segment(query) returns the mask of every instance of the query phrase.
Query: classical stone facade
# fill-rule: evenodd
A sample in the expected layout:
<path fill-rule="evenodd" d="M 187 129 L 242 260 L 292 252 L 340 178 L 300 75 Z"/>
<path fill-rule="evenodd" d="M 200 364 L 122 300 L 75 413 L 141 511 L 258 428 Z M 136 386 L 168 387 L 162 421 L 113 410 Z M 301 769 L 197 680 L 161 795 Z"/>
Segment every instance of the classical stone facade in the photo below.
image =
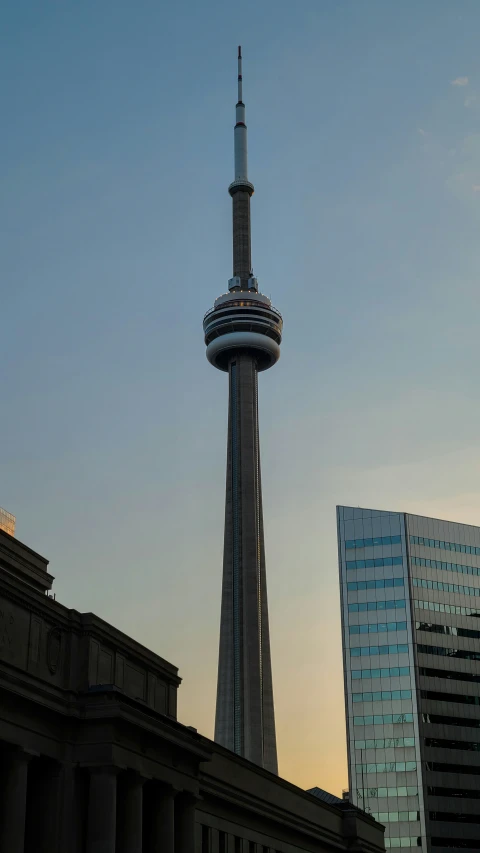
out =
<path fill-rule="evenodd" d="M 329 805 L 180 724 L 176 718 L 177 691 L 180 681 L 175 667 L 92 614 L 83 614 L 60 605 L 49 593 L 53 579 L 47 572 L 47 561 L 9 535 L 0 530 L 0 853 L 294 853 L 350 850 L 359 853 L 380 853 L 383 849 L 383 828 L 349 803 Z"/>

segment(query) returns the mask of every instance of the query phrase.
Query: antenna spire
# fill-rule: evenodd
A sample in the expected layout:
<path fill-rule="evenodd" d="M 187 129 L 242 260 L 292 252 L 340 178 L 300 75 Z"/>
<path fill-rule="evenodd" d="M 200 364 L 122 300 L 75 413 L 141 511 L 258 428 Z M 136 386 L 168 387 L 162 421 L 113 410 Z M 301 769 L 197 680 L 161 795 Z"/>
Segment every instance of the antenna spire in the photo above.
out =
<path fill-rule="evenodd" d="M 243 101 L 242 81 L 242 51 L 239 45 L 238 50 L 238 100 L 236 106 L 236 123 L 234 129 L 234 179 L 229 188 L 229 192 L 232 197 L 233 209 L 233 277 L 229 282 L 229 290 L 237 289 L 246 290 L 257 290 L 257 282 L 253 275 L 251 259 L 250 206 L 250 198 L 254 191 L 252 183 L 248 180 L 247 147 L 247 129 L 245 117 L 245 105 Z"/>
<path fill-rule="evenodd" d="M 238 103 L 242 103 L 242 57 L 241 46 L 238 46 Z"/>

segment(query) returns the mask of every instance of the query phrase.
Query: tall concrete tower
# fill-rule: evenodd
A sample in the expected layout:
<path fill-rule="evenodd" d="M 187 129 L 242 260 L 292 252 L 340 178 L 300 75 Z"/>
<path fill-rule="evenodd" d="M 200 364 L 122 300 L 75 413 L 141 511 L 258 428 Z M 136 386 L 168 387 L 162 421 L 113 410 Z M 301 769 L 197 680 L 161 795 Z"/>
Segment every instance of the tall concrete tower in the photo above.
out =
<path fill-rule="evenodd" d="M 218 297 L 203 322 L 207 357 L 212 365 L 228 374 L 229 400 L 223 578 L 215 732 L 217 742 L 272 772 L 277 774 L 277 759 L 267 600 L 259 443 L 257 374 L 272 367 L 279 358 L 283 318 L 260 291 L 252 270 L 251 256 L 250 201 L 254 188 L 247 174 L 247 132 L 242 94 L 242 55 L 238 49 L 238 97 L 234 135 L 234 180 L 229 187 L 233 209 L 233 277 L 229 280 L 227 293 Z"/>

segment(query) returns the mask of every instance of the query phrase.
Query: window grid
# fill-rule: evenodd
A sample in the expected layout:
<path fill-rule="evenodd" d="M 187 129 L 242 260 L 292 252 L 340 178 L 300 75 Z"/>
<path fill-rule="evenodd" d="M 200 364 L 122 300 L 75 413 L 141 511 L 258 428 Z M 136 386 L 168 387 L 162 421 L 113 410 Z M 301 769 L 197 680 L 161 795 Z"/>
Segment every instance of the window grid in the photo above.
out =
<path fill-rule="evenodd" d="M 367 725 L 400 724 L 413 723 L 413 713 L 401 713 L 395 714 L 389 713 L 387 714 L 354 716 L 353 721 L 354 725 L 362 726 Z"/>
<path fill-rule="evenodd" d="M 412 690 L 377 690 L 375 691 L 368 691 L 365 693 L 352 693 L 352 702 L 385 702 L 389 700 L 400 699 L 412 699 Z"/>
<path fill-rule="evenodd" d="M 372 669 L 352 670 L 351 675 L 352 680 L 357 679 L 380 678 L 387 677 L 410 676 L 410 669 L 407 665 L 406 667 L 393 667 Z"/>
<path fill-rule="evenodd" d="M 480 610 L 467 607 L 443 603 L 434 602 L 423 600 L 419 600 L 415 599 L 413 603 L 416 608 L 438 612 L 443 612 L 457 615 L 476 616 L 480 617 Z"/>
<path fill-rule="evenodd" d="M 470 554 L 480 555 L 480 547 L 476 546 L 471 546 L 458 543 L 447 542 L 439 540 L 435 540 L 424 537 L 410 535 L 410 540 L 411 544 L 422 545 L 426 547 L 430 547 Z"/>
<path fill-rule="evenodd" d="M 356 770 L 357 774 L 362 772 L 369 773 L 398 772 L 407 772 L 417 770 L 417 765 L 416 761 L 392 761 L 390 762 L 370 763 L 356 764 Z"/>
<path fill-rule="evenodd" d="M 397 848 L 404 848 L 421 847 L 421 838 L 416 836 L 403 836 L 401 837 L 385 837 L 384 841 L 386 849 Z"/>
<path fill-rule="evenodd" d="M 397 747 L 413 747 L 415 744 L 415 737 L 399 737 L 395 738 L 391 737 L 391 738 L 370 739 L 364 740 L 354 740 L 354 747 L 361 750 L 373 748 L 374 749 L 379 749 Z"/>
<path fill-rule="evenodd" d="M 346 570 L 371 568 L 398 565 L 403 565 L 403 556 L 396 556 L 392 557 L 383 557 L 367 559 L 349 560 L 346 561 Z"/>
<path fill-rule="evenodd" d="M 401 621 L 403 622 L 371 623 L 363 625 L 349 625 L 349 634 L 362 634 L 379 633 L 393 631 L 402 631 L 407 629 L 407 625 L 406 621 Z"/>
<path fill-rule="evenodd" d="M 355 581 L 347 583 L 347 592 L 370 589 L 377 589 L 397 587 L 404 587 L 404 578 L 389 578 L 387 579 L 381 579 L 365 581 Z"/>
<path fill-rule="evenodd" d="M 405 599 L 400 599 L 396 600 L 380 601 L 357 602 L 348 604 L 348 612 L 359 612 L 383 610 L 396 609 L 405 609 L 406 605 Z"/>
<path fill-rule="evenodd" d="M 419 811 L 398 811 L 396 812 L 375 812 L 371 813 L 374 819 L 383 824 L 393 822 L 398 822 L 402 821 L 407 822 L 414 822 L 419 821 L 420 818 Z"/>
<path fill-rule="evenodd" d="M 355 647 L 351 647 L 350 652 L 351 656 L 359 656 L 382 655 L 387 654 L 408 653 L 408 644 L 392 644 L 390 645 L 375 646 Z M 477 658 L 480 659 L 480 654 Z"/>
<path fill-rule="evenodd" d="M 371 798 L 401 797 L 412 796 L 418 796 L 418 787 L 414 786 L 400 786 L 396 787 L 373 787 L 356 789 L 358 797 L 367 801 Z"/>
<path fill-rule="evenodd" d="M 441 561 L 433 559 L 421 558 L 412 555 L 411 562 L 414 565 L 436 569 L 477 576 L 480 576 L 480 568 L 466 565 Z M 480 590 L 478 588 L 476 595 L 480 594 Z"/>
<path fill-rule="evenodd" d="M 401 544 L 401 535 L 396 535 L 394 536 L 389 536 L 369 538 L 365 538 L 353 540 L 345 540 L 345 546 L 346 550 L 357 548 L 369 547 L 381 545 Z"/>
<path fill-rule="evenodd" d="M 370 692 L 352 693 L 352 703 L 361 702 L 366 702 L 381 701 L 405 699 L 412 699 L 412 691 L 408 688 L 403 690 L 390 690 Z"/>

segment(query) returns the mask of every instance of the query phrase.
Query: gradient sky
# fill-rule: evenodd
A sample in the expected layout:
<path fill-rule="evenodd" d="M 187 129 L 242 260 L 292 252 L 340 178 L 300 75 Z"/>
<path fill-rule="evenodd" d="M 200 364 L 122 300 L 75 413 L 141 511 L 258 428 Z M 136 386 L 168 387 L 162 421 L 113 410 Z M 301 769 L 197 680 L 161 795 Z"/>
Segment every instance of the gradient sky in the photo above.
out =
<path fill-rule="evenodd" d="M 335 521 L 336 503 L 406 511 L 480 524 L 479 452 L 480 80 L 478 0 L 300 0 L 260 0 L 163 3 L 151 0 L 4 0 L 0 17 L 0 170 L 0 330 L 1 404 L 0 504 L 17 515 L 17 537 L 50 559 L 58 600 L 79 610 L 93 611 L 180 667 L 179 719 L 212 736 L 220 604 L 227 405 L 227 377 L 209 367 L 204 354 L 201 319 L 231 275 L 231 211 L 227 187 L 232 177 L 237 44 L 242 43 L 253 200 L 253 263 L 261 288 L 284 314 L 285 330 L 281 361 L 259 380 L 268 584 L 280 773 L 301 786 L 319 785 L 337 793 L 347 786 Z"/>

